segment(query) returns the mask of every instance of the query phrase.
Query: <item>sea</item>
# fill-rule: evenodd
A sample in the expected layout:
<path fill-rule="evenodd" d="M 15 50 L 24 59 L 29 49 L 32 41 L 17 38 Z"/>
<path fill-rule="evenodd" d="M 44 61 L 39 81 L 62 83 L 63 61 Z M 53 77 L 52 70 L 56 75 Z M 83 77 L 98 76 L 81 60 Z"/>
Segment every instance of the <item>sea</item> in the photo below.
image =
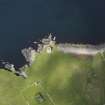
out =
<path fill-rule="evenodd" d="M 14 64 L 18 67 L 24 64 L 25 60 L 21 53 L 21 49 L 22 49 L 30 45 L 32 41 L 36 41 L 39 40 L 50 33 L 51 33 L 56 36 L 58 44 L 59 43 L 71 43 L 96 44 L 100 44 L 105 42 L 105 0 L 0 0 L 0 60 L 8 61 L 9 62 Z"/>

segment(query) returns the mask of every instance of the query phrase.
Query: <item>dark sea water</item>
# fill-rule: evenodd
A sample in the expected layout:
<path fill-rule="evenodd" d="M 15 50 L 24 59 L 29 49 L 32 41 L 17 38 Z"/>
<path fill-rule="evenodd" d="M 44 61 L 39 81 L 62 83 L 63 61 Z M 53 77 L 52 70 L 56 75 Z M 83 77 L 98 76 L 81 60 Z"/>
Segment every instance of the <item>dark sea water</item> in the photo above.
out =
<path fill-rule="evenodd" d="M 52 33 L 57 36 L 57 41 L 60 42 L 82 43 L 84 43 L 97 44 L 105 42 L 105 0 L 0 0 L 0 59 L 3 59 L 8 61 L 17 65 L 19 65 L 23 64 L 24 60 L 23 56 L 21 54 L 20 50 L 30 44 L 32 40 L 37 40 L 41 38 L 45 35 L 51 32 Z"/>

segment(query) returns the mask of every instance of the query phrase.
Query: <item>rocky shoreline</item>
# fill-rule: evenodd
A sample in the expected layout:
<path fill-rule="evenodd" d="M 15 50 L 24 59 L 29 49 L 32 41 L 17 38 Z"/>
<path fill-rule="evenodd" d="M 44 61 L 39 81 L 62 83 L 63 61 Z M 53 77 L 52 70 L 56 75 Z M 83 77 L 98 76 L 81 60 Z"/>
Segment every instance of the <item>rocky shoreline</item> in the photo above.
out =
<path fill-rule="evenodd" d="M 46 52 L 46 53 L 50 54 L 55 46 L 55 45 L 57 46 L 57 50 L 62 52 L 65 53 L 71 53 L 79 55 L 89 55 L 93 56 L 97 54 L 98 53 L 103 53 L 105 50 L 105 44 L 97 45 L 93 45 L 85 44 L 87 45 L 81 44 L 73 44 L 67 43 L 63 44 L 63 43 L 56 44 L 56 37 L 54 37 L 50 34 L 49 33 L 48 37 L 46 37 L 41 40 L 37 42 L 36 41 L 31 43 L 33 43 L 33 46 L 37 46 L 35 47 L 30 47 L 22 49 L 21 52 L 24 57 L 26 61 L 26 64 L 21 68 L 26 68 L 32 65 L 36 58 L 37 54 L 40 54 L 44 49 Z M 23 76 L 21 77 L 26 78 L 28 77 L 25 71 L 24 70 L 24 69 L 19 68 L 17 71 L 14 64 L 10 64 L 9 62 L 2 61 L 2 68 L 6 70 L 10 71 L 19 76 Z"/>
<path fill-rule="evenodd" d="M 36 49 L 32 47 L 22 49 L 21 51 L 23 56 L 24 56 L 28 65 L 29 65 L 30 67 L 35 60 L 35 56 L 36 58 L 37 54 L 41 53 L 45 48 L 47 54 L 48 52 L 50 54 L 52 50 L 55 45 L 56 42 L 55 41 L 56 37 L 52 37 L 51 33 L 48 37 L 44 38 L 41 40 L 37 42 L 33 42 L 34 46 L 37 46 Z"/>
<path fill-rule="evenodd" d="M 17 75 L 18 76 L 22 76 L 20 77 L 27 78 L 28 77 L 26 73 L 22 68 L 26 68 L 32 65 L 35 60 L 35 59 L 37 55 L 38 54 L 42 52 L 44 50 L 46 50 L 46 53 L 50 54 L 51 53 L 53 48 L 54 48 L 56 41 L 55 42 L 56 37 L 53 37 L 50 33 L 49 36 L 45 38 L 44 38 L 41 40 L 37 42 L 32 42 L 33 44 L 33 46 L 38 46 L 36 48 L 34 47 L 30 47 L 22 49 L 21 52 L 24 57 L 26 61 L 26 63 L 23 67 L 16 69 L 14 64 L 10 64 L 9 62 L 2 61 L 1 63 L 2 67 L 0 67 L 11 72 Z"/>

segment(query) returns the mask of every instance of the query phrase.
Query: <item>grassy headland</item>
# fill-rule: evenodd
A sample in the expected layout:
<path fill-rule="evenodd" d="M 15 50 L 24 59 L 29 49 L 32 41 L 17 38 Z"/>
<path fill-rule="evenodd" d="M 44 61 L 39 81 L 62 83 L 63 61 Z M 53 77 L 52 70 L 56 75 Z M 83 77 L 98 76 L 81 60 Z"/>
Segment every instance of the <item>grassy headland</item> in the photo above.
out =
<path fill-rule="evenodd" d="M 36 60 L 32 65 L 31 67 L 27 68 L 28 79 L 24 79 L 20 77 L 14 75 L 10 72 L 4 70 L 0 70 L 0 105 L 104 105 L 105 103 L 105 55 L 100 54 L 96 54 L 98 55 L 92 57 L 88 56 L 77 56 L 70 54 L 65 54 L 61 52 L 55 51 L 51 54 L 48 54 L 44 52 L 44 51 L 37 55 Z M 39 102 L 41 101 L 36 97 L 39 92 L 43 97 L 41 98 L 44 98 L 43 102 Z"/>

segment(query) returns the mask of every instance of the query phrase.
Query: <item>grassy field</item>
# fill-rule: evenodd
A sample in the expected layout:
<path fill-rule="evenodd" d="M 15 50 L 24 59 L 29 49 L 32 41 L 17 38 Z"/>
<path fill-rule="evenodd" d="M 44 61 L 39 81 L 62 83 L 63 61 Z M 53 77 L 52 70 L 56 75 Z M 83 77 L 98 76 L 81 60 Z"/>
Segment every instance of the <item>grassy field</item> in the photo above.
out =
<path fill-rule="evenodd" d="M 51 55 L 47 54 L 43 52 L 37 56 L 36 61 L 31 67 L 27 69 L 28 78 L 24 79 L 21 77 L 16 76 L 10 72 L 1 69 L 0 72 L 0 105 L 105 105 L 105 61 L 104 54 L 102 55 L 100 54 L 94 57 L 78 56 L 73 55 L 69 54 L 64 54 L 60 52 L 54 51 Z"/>

